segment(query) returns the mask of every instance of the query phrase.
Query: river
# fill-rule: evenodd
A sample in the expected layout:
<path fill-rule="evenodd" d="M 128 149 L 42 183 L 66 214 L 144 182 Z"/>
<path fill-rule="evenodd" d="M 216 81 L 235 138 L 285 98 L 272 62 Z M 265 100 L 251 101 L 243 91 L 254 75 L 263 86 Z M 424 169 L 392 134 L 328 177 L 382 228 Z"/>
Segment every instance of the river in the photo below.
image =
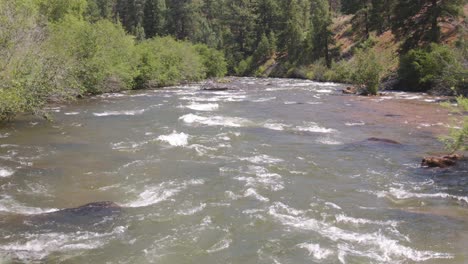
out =
<path fill-rule="evenodd" d="M 283 79 L 233 78 L 234 90 L 213 92 L 200 91 L 200 84 L 103 95 L 48 109 L 53 113 L 54 123 L 25 116 L 0 128 L 0 262 L 9 263 L 205 263 L 468 263 L 468 182 L 465 170 L 424 169 L 419 167 L 422 156 L 442 150 L 443 146 L 435 138 L 451 124 L 446 112 L 428 95 L 392 93 L 382 97 L 364 98 L 341 95 L 339 84 Z M 120 214 L 103 216 L 81 215 L 77 218 L 56 220 L 50 212 L 98 201 L 112 201 L 122 207 Z M 384 138 L 397 141 L 402 144 L 372 141 L 368 138 Z"/>

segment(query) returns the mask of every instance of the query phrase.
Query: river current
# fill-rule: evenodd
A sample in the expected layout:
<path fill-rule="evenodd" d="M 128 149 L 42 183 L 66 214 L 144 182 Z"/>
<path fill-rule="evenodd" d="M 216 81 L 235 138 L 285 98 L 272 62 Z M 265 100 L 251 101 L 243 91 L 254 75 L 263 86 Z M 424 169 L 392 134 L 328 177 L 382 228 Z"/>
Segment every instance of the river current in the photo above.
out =
<path fill-rule="evenodd" d="M 423 169 L 419 167 L 422 156 L 442 150 L 442 146 L 436 139 L 438 129 L 442 130 L 451 125 L 449 118 L 434 123 L 415 112 L 414 120 L 369 108 L 356 97 L 341 95 L 342 85 L 298 80 L 234 78 L 231 85 L 237 89 L 213 92 L 201 91 L 198 84 L 155 90 L 147 90 L 103 95 L 52 108 L 54 123 L 26 117 L 0 128 L 0 263 L 249 263 L 468 263 L 468 182 L 465 171 Z M 123 208 L 118 215 L 100 216 L 84 215 L 74 219 L 53 219 L 48 213 L 97 201 L 112 201 Z M 433 97 L 391 92 L 388 96 L 364 99 L 376 103 L 395 100 L 435 113 L 442 111 Z M 396 144 L 366 140 L 370 138 L 384 138 L 401 142 Z"/>

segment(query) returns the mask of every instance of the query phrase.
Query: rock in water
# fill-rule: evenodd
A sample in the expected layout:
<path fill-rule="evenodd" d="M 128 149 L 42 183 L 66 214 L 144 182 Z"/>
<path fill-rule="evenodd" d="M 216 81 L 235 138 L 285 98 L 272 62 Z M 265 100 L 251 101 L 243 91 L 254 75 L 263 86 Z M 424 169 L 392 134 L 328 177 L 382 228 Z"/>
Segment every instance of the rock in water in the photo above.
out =
<path fill-rule="evenodd" d="M 358 91 L 356 87 L 350 86 L 342 90 L 343 94 L 357 94 Z"/>
<path fill-rule="evenodd" d="M 105 219 L 110 219 L 119 216 L 123 208 L 113 202 L 106 201 L 102 202 L 96 202 L 87 204 L 79 207 L 63 209 L 58 211 L 28 217 L 26 221 L 34 225 L 56 225 L 79 226 L 95 225 L 101 222 Z"/>
<path fill-rule="evenodd" d="M 457 161 L 462 159 L 464 157 L 463 156 L 456 154 L 452 154 L 454 155 L 447 155 L 439 157 L 427 157 L 423 158 L 421 165 L 421 166 L 425 167 L 434 168 L 444 168 L 449 167 L 455 165 Z"/>
<path fill-rule="evenodd" d="M 368 138 L 367 141 L 371 142 L 382 143 L 396 145 L 400 145 L 402 144 L 394 140 L 382 138 L 377 138 L 371 137 L 373 138 Z"/>
<path fill-rule="evenodd" d="M 206 91 L 223 91 L 230 90 L 233 88 L 228 86 L 230 85 L 220 83 L 213 81 L 208 81 L 203 85 L 201 90 Z"/>

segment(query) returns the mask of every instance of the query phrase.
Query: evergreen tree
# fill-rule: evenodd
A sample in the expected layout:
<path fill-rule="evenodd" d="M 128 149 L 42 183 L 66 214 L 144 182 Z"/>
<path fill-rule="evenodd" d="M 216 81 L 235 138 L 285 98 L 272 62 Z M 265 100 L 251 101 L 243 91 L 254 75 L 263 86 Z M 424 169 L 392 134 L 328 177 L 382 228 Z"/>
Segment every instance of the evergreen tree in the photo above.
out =
<path fill-rule="evenodd" d="M 151 38 L 158 35 L 160 36 L 164 35 L 165 19 L 166 5 L 164 0 L 146 0 L 144 11 L 143 23 L 146 35 L 147 38 Z"/>
<path fill-rule="evenodd" d="M 87 18 L 91 21 L 96 21 L 102 19 L 107 19 L 111 20 L 113 18 L 115 10 L 114 10 L 116 6 L 116 0 L 88 0 L 88 2 L 86 14 Z"/>
<path fill-rule="evenodd" d="M 439 22 L 446 17 L 457 16 L 461 13 L 461 9 L 464 3 L 464 0 L 446 0 L 442 1 L 436 0 L 421 0 L 417 1 L 411 0 L 401 0 L 396 4 L 393 23 L 393 32 L 400 38 L 406 39 L 402 49 L 406 50 L 432 42 L 438 43 L 440 40 L 440 27 Z"/>
<path fill-rule="evenodd" d="M 167 25 L 167 29 L 169 33 L 179 39 L 188 39 L 192 32 L 190 31 L 193 29 L 195 12 L 192 8 L 192 0 L 171 0 L 166 2 L 168 9 L 167 14 L 167 18 L 168 22 Z"/>
<path fill-rule="evenodd" d="M 303 47 L 303 32 L 300 26 L 301 22 L 300 11 L 300 6 L 297 0 L 290 0 L 288 8 L 288 19 L 286 23 L 285 34 L 284 33 L 285 45 L 288 53 L 288 57 L 291 62 L 296 62 L 299 57 L 301 51 Z"/>
<path fill-rule="evenodd" d="M 227 0 L 226 3 L 227 8 L 224 21 L 226 29 L 223 33 L 224 47 L 228 60 L 233 67 L 243 59 L 251 55 L 254 51 L 256 39 L 255 32 L 255 26 L 256 14 L 253 13 L 252 2 L 248 0 Z"/>
<path fill-rule="evenodd" d="M 312 58 L 315 60 L 321 58 L 325 58 L 326 63 L 327 67 L 331 67 L 330 45 L 333 44 L 333 32 L 329 29 L 332 23 L 332 19 L 329 6 L 327 0 L 317 0 L 312 2 L 312 6 L 311 10 L 312 16 L 311 18 L 314 31 L 313 34 L 313 51 Z"/>

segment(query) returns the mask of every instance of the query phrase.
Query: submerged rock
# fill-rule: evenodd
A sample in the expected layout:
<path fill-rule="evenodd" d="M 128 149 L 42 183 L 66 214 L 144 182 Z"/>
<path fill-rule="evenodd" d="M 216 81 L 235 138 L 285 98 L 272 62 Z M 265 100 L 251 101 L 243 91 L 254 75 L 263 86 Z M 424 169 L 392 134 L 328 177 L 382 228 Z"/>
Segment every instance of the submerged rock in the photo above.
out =
<path fill-rule="evenodd" d="M 103 222 L 106 219 L 112 219 L 120 214 L 123 208 L 113 202 L 106 201 L 102 202 L 96 202 L 73 208 L 68 208 L 53 212 L 36 215 L 27 216 L 24 218 L 25 222 L 33 225 L 42 227 L 47 226 L 81 226 L 96 225 Z"/>
<path fill-rule="evenodd" d="M 438 157 L 434 156 L 427 157 L 423 158 L 422 163 L 421 161 L 421 166 L 425 167 L 434 168 L 444 168 L 449 167 L 455 165 L 457 161 L 462 159 L 464 157 L 463 156 L 456 154 L 452 154 L 454 155 L 447 155 Z"/>
<path fill-rule="evenodd" d="M 384 138 L 380 138 L 370 137 L 372 138 L 368 138 L 367 141 L 372 142 L 382 143 L 396 145 L 400 145 L 402 144 L 394 140 Z"/>

